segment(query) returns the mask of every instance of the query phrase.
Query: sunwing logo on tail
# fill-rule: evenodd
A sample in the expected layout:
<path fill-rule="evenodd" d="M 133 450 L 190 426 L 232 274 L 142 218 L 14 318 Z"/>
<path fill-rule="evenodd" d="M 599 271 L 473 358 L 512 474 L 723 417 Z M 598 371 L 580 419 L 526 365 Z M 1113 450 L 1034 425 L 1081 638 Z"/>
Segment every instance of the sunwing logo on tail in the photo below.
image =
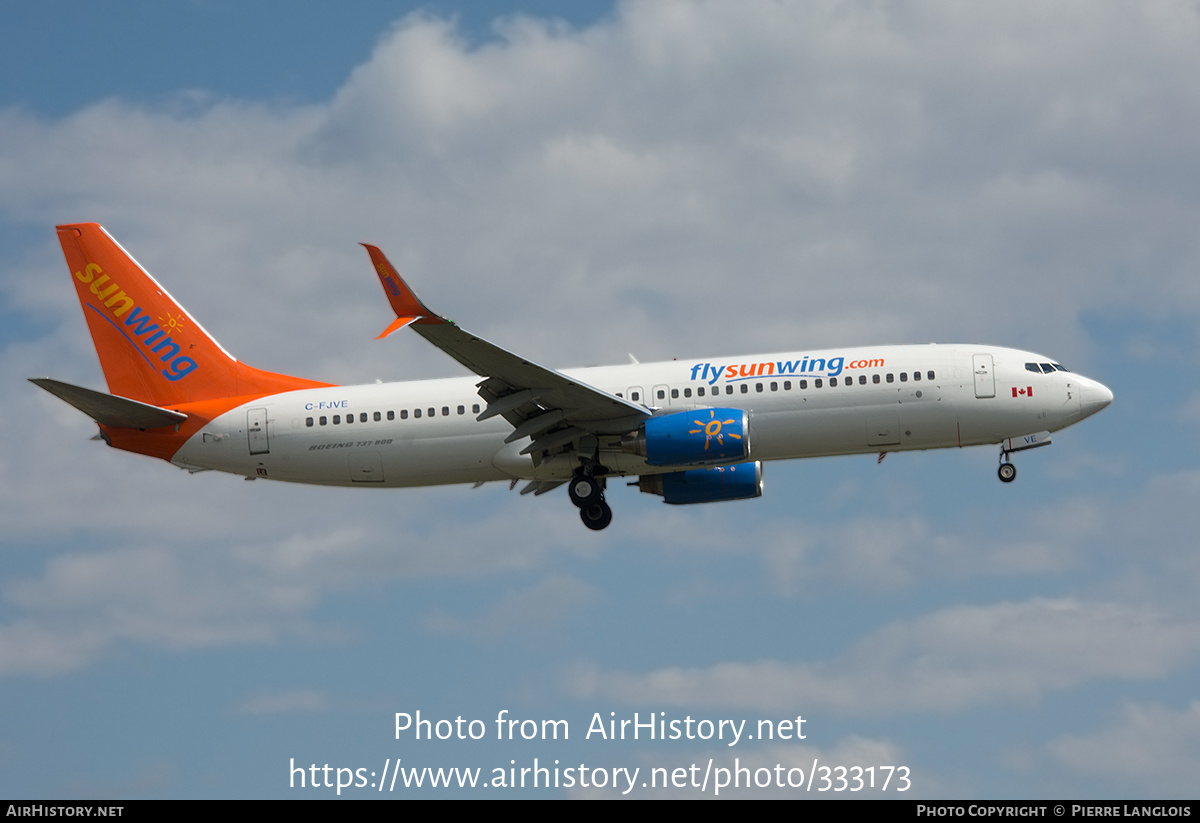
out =
<path fill-rule="evenodd" d="M 134 305 L 134 300 L 95 263 L 89 263 L 82 272 L 75 272 L 75 277 L 81 282 L 87 284 L 99 303 L 108 310 L 111 318 L 92 303 L 86 303 L 131 342 L 149 365 L 169 381 L 175 382 L 197 370 L 198 364 L 193 358 L 180 355 L 181 346 L 169 337 L 168 330 L 177 333 L 183 329 L 182 322 L 168 313 L 166 318 L 158 317 L 162 325 L 152 322 L 151 317 L 138 306 Z M 168 365 L 161 369 L 150 360 L 151 355 L 157 357 L 159 362 Z"/>

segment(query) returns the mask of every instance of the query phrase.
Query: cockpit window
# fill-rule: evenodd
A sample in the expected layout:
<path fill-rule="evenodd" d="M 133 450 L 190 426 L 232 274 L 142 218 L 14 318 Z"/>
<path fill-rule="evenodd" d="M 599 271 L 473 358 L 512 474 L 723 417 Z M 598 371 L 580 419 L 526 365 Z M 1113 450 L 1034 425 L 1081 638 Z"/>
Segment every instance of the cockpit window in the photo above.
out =
<path fill-rule="evenodd" d="M 1049 374 L 1056 371 L 1069 372 L 1065 367 L 1057 363 L 1031 363 L 1025 363 L 1026 370 L 1036 373 L 1042 373 Z"/>

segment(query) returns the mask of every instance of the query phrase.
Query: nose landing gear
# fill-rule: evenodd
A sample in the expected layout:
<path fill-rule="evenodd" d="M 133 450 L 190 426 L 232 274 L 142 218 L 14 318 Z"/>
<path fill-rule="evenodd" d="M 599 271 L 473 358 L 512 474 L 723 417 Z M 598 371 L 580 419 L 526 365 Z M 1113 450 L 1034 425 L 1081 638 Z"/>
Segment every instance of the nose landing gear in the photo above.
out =
<path fill-rule="evenodd" d="M 1004 454 L 1005 462 L 1001 462 L 998 469 L 998 475 L 1000 480 L 1005 483 L 1010 483 L 1015 479 L 1017 472 L 1015 465 L 1007 461 L 1007 454 Z"/>
<path fill-rule="evenodd" d="M 1051 445 L 1051 434 L 1048 430 L 1037 433 L 1005 439 L 1000 445 L 1000 464 L 998 470 L 999 479 L 1005 483 L 1010 483 L 1015 479 L 1017 472 L 1015 465 L 1011 463 L 1010 453 Z"/>

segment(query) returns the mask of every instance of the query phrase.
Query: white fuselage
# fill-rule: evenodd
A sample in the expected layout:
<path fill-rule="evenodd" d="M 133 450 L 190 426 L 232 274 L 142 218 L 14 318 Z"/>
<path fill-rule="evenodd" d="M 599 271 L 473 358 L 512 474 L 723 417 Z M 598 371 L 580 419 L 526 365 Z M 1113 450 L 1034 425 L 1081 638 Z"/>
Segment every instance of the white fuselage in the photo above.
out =
<path fill-rule="evenodd" d="M 570 377 L 663 414 L 713 407 L 745 409 L 749 415 L 751 461 L 992 444 L 1037 432 L 1059 430 L 1105 407 L 1113 395 L 1099 383 L 1059 369 L 1045 374 L 1026 365 L 1051 363 L 1051 359 L 1021 350 L 959 344 L 872 347 L 563 370 Z M 486 405 L 477 393 L 478 376 L 460 378 L 300 390 L 263 397 L 224 413 L 188 440 L 172 459 L 177 465 L 294 482 L 347 486 L 396 487 L 479 482 L 516 478 L 565 481 L 577 467 L 577 460 L 549 458 L 538 465 L 520 450 L 529 444 L 529 438 L 505 444 L 514 427 L 499 416 L 479 422 L 475 418 Z M 600 438 L 600 462 L 616 475 L 648 475 L 681 470 L 680 466 L 648 466 L 643 458 L 620 451 L 618 437 Z"/>

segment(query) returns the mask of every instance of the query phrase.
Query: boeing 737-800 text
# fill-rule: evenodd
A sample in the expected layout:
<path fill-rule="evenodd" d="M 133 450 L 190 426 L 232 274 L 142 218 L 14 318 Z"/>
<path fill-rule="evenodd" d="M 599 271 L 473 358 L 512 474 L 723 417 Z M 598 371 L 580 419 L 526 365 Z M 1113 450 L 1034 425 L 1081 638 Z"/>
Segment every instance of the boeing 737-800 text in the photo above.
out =
<path fill-rule="evenodd" d="M 545 368 L 473 335 L 424 306 L 376 246 L 365 246 L 397 318 L 381 336 L 409 326 L 478 376 L 343 387 L 259 370 L 232 357 L 98 224 L 58 226 L 59 237 L 108 386 L 109 394 L 43 378 L 32 381 L 94 418 L 109 446 L 164 459 L 189 471 L 212 470 L 293 482 L 379 488 L 527 480 L 521 493 L 541 494 L 564 484 L 585 525 L 602 530 L 613 518 L 605 496 L 607 478 L 636 475 L 638 488 L 678 505 L 760 497 L 763 461 L 809 457 L 1000 444 L 1000 480 L 1016 477 L 1010 453 L 1049 444 L 1051 434 L 1108 406 L 1113 396 L 1107 388 L 1035 353 L 981 345 L 917 345 L 807 351 L 565 370 Z"/>

